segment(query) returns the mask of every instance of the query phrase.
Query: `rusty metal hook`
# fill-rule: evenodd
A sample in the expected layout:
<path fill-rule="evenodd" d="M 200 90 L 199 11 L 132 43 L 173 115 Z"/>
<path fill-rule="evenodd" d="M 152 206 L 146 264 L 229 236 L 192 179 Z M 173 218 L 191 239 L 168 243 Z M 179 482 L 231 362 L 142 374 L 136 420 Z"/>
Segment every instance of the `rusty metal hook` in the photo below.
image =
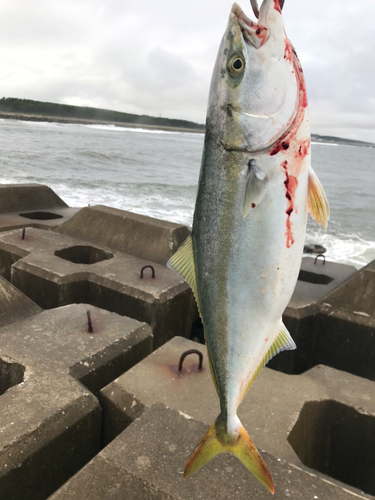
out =
<path fill-rule="evenodd" d="M 143 279 L 143 271 L 148 268 L 150 268 L 152 272 L 152 279 L 155 279 L 155 271 L 153 266 L 151 265 L 146 265 L 142 267 L 140 274 L 140 279 Z"/>
<path fill-rule="evenodd" d="M 317 262 L 317 260 L 319 257 L 323 257 L 324 261 L 323 259 L 323 265 L 325 265 L 325 257 L 324 255 L 320 253 L 320 254 L 317 255 L 315 259 L 314 264 L 318 263 Z"/>
<path fill-rule="evenodd" d="M 179 361 L 178 370 L 182 372 L 182 368 L 183 362 L 186 357 L 187 356 L 191 354 L 198 354 L 199 358 L 199 363 L 198 368 L 200 371 L 203 367 L 203 355 L 199 350 L 195 349 L 191 349 L 182 353 L 182 354 Z"/>
<path fill-rule="evenodd" d="M 92 333 L 94 332 L 91 318 L 91 313 L 89 309 L 87 312 L 88 328 L 88 333 Z"/>

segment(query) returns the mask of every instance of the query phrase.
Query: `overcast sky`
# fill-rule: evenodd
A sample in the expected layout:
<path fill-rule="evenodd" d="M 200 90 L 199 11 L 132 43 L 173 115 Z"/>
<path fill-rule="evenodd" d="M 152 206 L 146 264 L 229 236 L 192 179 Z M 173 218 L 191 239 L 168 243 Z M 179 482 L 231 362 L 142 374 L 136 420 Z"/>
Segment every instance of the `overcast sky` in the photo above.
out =
<path fill-rule="evenodd" d="M 209 83 L 220 40 L 225 29 L 232 2 L 224 0 L 0 0 L 0 96 L 25 98 L 70 104 L 83 105 L 164 117 L 182 118 L 204 123 Z M 305 73 L 309 102 L 312 132 L 375 142 L 375 0 L 285 0 L 284 19 L 287 33 L 297 51 Z M 249 0 L 238 2 L 249 17 L 253 18 Z"/>

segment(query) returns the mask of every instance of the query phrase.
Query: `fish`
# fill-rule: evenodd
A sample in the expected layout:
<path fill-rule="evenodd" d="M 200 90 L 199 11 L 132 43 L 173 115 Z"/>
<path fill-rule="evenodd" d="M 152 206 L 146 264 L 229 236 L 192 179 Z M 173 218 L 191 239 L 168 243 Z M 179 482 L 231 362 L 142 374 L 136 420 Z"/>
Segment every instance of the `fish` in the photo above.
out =
<path fill-rule="evenodd" d="M 305 80 L 297 55 L 285 32 L 280 0 L 264 0 L 258 11 L 256 0 L 251 1 L 257 21 L 252 21 L 235 2 L 232 7 L 213 71 L 208 101 L 204 146 L 191 234 L 169 261 L 168 266 L 189 282 L 194 293 L 203 325 L 211 373 L 220 401 L 220 414 L 193 451 L 185 466 L 184 477 L 190 476 L 220 453 L 229 452 L 236 456 L 272 494 L 275 488 L 271 474 L 253 442 L 237 416 L 237 409 L 249 388 L 267 362 L 279 352 L 297 348 L 282 320 L 282 314 L 290 300 L 297 281 L 302 258 L 308 213 L 326 228 L 329 217 L 329 205 L 323 188 L 311 165 L 311 145 Z"/>

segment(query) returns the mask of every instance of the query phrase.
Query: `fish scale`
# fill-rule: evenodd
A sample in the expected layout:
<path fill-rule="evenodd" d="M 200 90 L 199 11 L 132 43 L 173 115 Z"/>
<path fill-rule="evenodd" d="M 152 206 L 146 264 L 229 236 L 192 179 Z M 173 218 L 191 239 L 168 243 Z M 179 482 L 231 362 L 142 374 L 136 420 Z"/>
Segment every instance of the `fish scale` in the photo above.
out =
<path fill-rule="evenodd" d="M 270 472 L 238 418 L 237 407 L 267 361 L 282 350 L 296 348 L 294 342 L 282 321 L 282 314 L 290 299 L 298 278 L 304 243 L 308 210 L 316 220 L 326 226 L 329 215 L 329 207 L 322 187 L 311 167 L 309 129 L 306 92 L 302 70 L 296 54 L 285 33 L 279 0 L 264 0 L 260 8 L 258 24 L 251 21 L 237 4 L 233 5 L 214 69 L 208 104 L 205 141 L 194 216 L 192 234 L 168 262 L 169 267 L 181 275 L 192 286 L 202 320 L 212 375 L 220 401 L 220 414 L 192 453 L 185 466 L 184 477 L 188 477 L 222 451 L 233 453 L 273 494 L 274 486 Z"/>

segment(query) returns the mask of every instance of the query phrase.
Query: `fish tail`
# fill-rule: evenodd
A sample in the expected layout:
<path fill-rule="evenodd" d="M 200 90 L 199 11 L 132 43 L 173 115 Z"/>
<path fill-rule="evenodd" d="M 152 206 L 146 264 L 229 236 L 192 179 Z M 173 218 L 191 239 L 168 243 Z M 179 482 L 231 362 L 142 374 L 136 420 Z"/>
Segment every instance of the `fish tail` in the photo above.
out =
<path fill-rule="evenodd" d="M 238 435 L 234 438 L 228 434 L 224 426 L 220 416 L 203 437 L 191 455 L 186 463 L 183 477 L 185 479 L 205 465 L 217 455 L 225 452 L 229 452 L 236 456 L 255 477 L 273 494 L 274 488 L 272 477 L 265 463 L 248 434 L 241 423 Z"/>

